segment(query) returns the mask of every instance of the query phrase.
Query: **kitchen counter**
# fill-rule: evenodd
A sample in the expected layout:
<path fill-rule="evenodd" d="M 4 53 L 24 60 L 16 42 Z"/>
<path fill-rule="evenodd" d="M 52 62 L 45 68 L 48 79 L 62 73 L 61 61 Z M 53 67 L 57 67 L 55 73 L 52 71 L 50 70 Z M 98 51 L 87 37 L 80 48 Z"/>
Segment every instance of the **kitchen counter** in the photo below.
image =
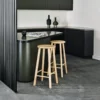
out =
<path fill-rule="evenodd" d="M 21 33 L 19 33 L 21 32 L 17 33 L 17 41 L 26 42 L 33 41 L 39 39 L 41 39 L 54 36 L 54 35 L 58 35 L 62 34 L 62 32 L 58 32 L 54 31 L 47 32 L 43 31 L 45 32 L 27 32 L 26 34 L 26 38 L 23 38 Z"/>
<path fill-rule="evenodd" d="M 67 29 L 72 29 L 85 30 L 94 30 L 92 28 L 84 27 L 78 27 L 74 26 L 76 27 L 72 26 L 59 26 L 56 28 L 53 27 L 49 28 L 48 28 L 44 26 L 45 27 L 19 27 L 17 30 L 17 32 L 21 32 L 24 31 L 28 32 L 39 31 L 50 31 L 54 30 L 52 31 L 57 30 L 63 31 Z"/>

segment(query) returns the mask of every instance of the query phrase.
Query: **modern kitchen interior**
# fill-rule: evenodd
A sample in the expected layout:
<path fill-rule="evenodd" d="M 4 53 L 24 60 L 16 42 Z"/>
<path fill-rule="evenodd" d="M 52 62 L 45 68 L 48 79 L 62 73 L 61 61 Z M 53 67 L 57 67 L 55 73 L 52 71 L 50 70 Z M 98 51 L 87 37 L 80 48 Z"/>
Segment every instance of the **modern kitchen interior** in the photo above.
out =
<path fill-rule="evenodd" d="M 47 100 L 52 100 L 50 99 L 57 100 L 86 100 L 91 99 L 96 100 L 100 97 L 99 94 L 99 90 L 100 84 L 99 86 L 100 57 L 98 42 L 99 42 L 99 29 L 96 25 L 98 21 L 96 23 L 91 17 L 94 11 L 90 13 L 90 9 L 93 9 L 93 5 L 88 2 L 79 0 L 29 0 L 18 0 L 15 2 L 11 0 L 13 2 L 11 3 L 8 2 L 8 5 L 13 4 L 12 9 L 15 5 L 15 10 L 12 10 L 7 6 L 9 10 L 8 10 L 11 14 L 10 10 L 16 14 L 8 15 L 8 19 L 11 15 L 12 21 L 8 21 L 10 24 L 7 23 L 7 25 L 4 29 L 8 30 L 9 32 L 9 37 L 6 30 L 3 36 L 4 40 L 1 39 L 5 45 L 2 50 L 4 50 L 4 55 L 0 54 L 5 59 L 0 61 L 3 65 L 7 66 L 6 71 L 0 72 L 0 80 L 2 80 L 1 84 L 5 83 L 4 87 L 11 89 L 10 93 L 17 97 L 15 100 L 33 100 L 31 99 L 40 100 L 40 99 Z M 12 23 L 13 23 L 10 27 L 9 25 Z M 2 71 L 2 66 L 0 68 Z M 5 51 L 8 49 L 8 52 Z M 4 17 L 7 21 L 6 17 Z M 6 73 L 6 75 L 2 74 Z M 10 79 L 10 83 L 8 82 Z M 13 32 L 14 34 L 10 33 Z"/>

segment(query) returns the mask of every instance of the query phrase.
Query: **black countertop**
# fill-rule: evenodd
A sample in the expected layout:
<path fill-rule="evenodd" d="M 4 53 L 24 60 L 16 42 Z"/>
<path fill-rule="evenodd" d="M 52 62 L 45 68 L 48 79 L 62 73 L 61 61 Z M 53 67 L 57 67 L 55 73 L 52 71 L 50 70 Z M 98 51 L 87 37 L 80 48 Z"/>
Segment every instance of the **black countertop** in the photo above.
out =
<path fill-rule="evenodd" d="M 23 38 L 21 32 L 17 33 L 17 41 L 23 42 L 27 42 L 35 40 L 44 38 L 49 37 L 56 35 L 64 34 L 62 32 L 50 31 L 50 33 L 49 33 L 45 31 L 43 32 L 27 32 L 26 38 Z"/>
<path fill-rule="evenodd" d="M 39 31 L 48 31 L 46 30 L 51 31 L 49 30 L 53 31 L 58 30 L 62 30 L 60 31 L 67 29 L 73 29 L 84 30 L 88 30 L 86 31 L 90 30 L 94 30 L 92 28 L 84 27 L 74 27 L 64 26 L 60 27 L 62 26 L 56 28 L 52 27 L 51 28 L 43 27 L 19 27 L 17 30 L 17 32 L 28 31 L 26 32 Z"/>

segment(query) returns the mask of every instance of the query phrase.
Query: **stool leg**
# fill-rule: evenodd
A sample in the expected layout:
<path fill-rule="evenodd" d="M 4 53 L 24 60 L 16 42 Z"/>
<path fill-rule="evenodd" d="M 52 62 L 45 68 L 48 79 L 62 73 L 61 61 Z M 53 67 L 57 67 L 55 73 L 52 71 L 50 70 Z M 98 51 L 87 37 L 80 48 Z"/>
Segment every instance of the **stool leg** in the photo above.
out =
<path fill-rule="evenodd" d="M 53 60 L 55 71 L 55 78 L 57 85 L 58 83 L 58 78 L 57 71 L 56 60 L 55 53 L 55 49 L 53 49 Z"/>
<path fill-rule="evenodd" d="M 53 55 L 53 50 L 51 48 L 51 55 Z M 54 71 L 54 67 L 53 69 L 54 66 L 52 67 L 52 71 Z M 53 60 L 52 62 L 51 60 L 52 64 L 50 65 L 55 65 L 53 64 Z M 54 45 L 52 42 L 51 45 Z"/>
<path fill-rule="evenodd" d="M 63 49 L 64 61 L 65 69 L 66 75 L 68 73 L 67 66 L 66 58 L 65 47 L 63 43 Z"/>
<path fill-rule="evenodd" d="M 62 59 L 62 48 L 61 47 L 62 45 L 60 43 L 60 60 L 61 72 L 61 76 L 63 79 L 63 70 Z"/>
<path fill-rule="evenodd" d="M 50 49 L 48 49 L 48 62 L 49 74 L 49 88 L 52 88 L 51 77 L 51 63 L 50 65 L 51 61 L 51 58 Z"/>
<path fill-rule="evenodd" d="M 45 49 L 43 49 L 42 62 L 42 69 L 41 76 L 45 75 L 44 74 L 44 66 L 45 54 Z M 43 77 L 41 77 L 41 81 L 43 81 Z"/>
<path fill-rule="evenodd" d="M 36 65 L 36 69 L 35 72 L 34 81 L 33 85 L 35 86 L 36 84 L 37 76 L 39 64 L 40 54 L 41 49 L 39 47 L 38 52 Z"/>
<path fill-rule="evenodd" d="M 54 68 L 52 68 L 53 73 L 55 70 L 54 63 L 53 61 L 53 66 Z M 50 44 L 55 46 L 55 53 L 56 51 L 56 44 L 52 43 L 53 44 Z M 56 55 L 56 54 L 57 53 L 53 54 Z"/>
<path fill-rule="evenodd" d="M 50 48 L 51 56 L 53 54 L 53 50 L 51 49 Z M 52 64 L 50 65 L 53 65 L 53 62 L 51 60 Z M 54 71 L 54 68 L 52 68 L 52 71 Z M 49 73 L 49 67 L 48 69 L 48 73 Z M 52 42 L 51 45 L 54 45 Z M 52 58 L 51 57 L 51 59 L 52 59 Z M 47 75 L 48 75 L 49 74 L 47 74 Z"/>

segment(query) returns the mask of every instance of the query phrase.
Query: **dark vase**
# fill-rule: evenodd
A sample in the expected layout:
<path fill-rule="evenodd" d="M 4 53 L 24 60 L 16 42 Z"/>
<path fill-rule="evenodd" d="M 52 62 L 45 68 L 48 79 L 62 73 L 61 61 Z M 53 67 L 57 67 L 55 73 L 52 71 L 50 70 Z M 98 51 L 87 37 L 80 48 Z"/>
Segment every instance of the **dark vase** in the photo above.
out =
<path fill-rule="evenodd" d="M 48 28 L 50 28 L 51 22 L 50 15 L 48 15 L 47 24 Z"/>
<path fill-rule="evenodd" d="M 22 34 L 22 38 L 26 38 L 26 31 L 23 31 Z"/>
<path fill-rule="evenodd" d="M 56 28 L 58 24 L 56 16 L 53 23 L 53 24 L 55 28 Z"/>

